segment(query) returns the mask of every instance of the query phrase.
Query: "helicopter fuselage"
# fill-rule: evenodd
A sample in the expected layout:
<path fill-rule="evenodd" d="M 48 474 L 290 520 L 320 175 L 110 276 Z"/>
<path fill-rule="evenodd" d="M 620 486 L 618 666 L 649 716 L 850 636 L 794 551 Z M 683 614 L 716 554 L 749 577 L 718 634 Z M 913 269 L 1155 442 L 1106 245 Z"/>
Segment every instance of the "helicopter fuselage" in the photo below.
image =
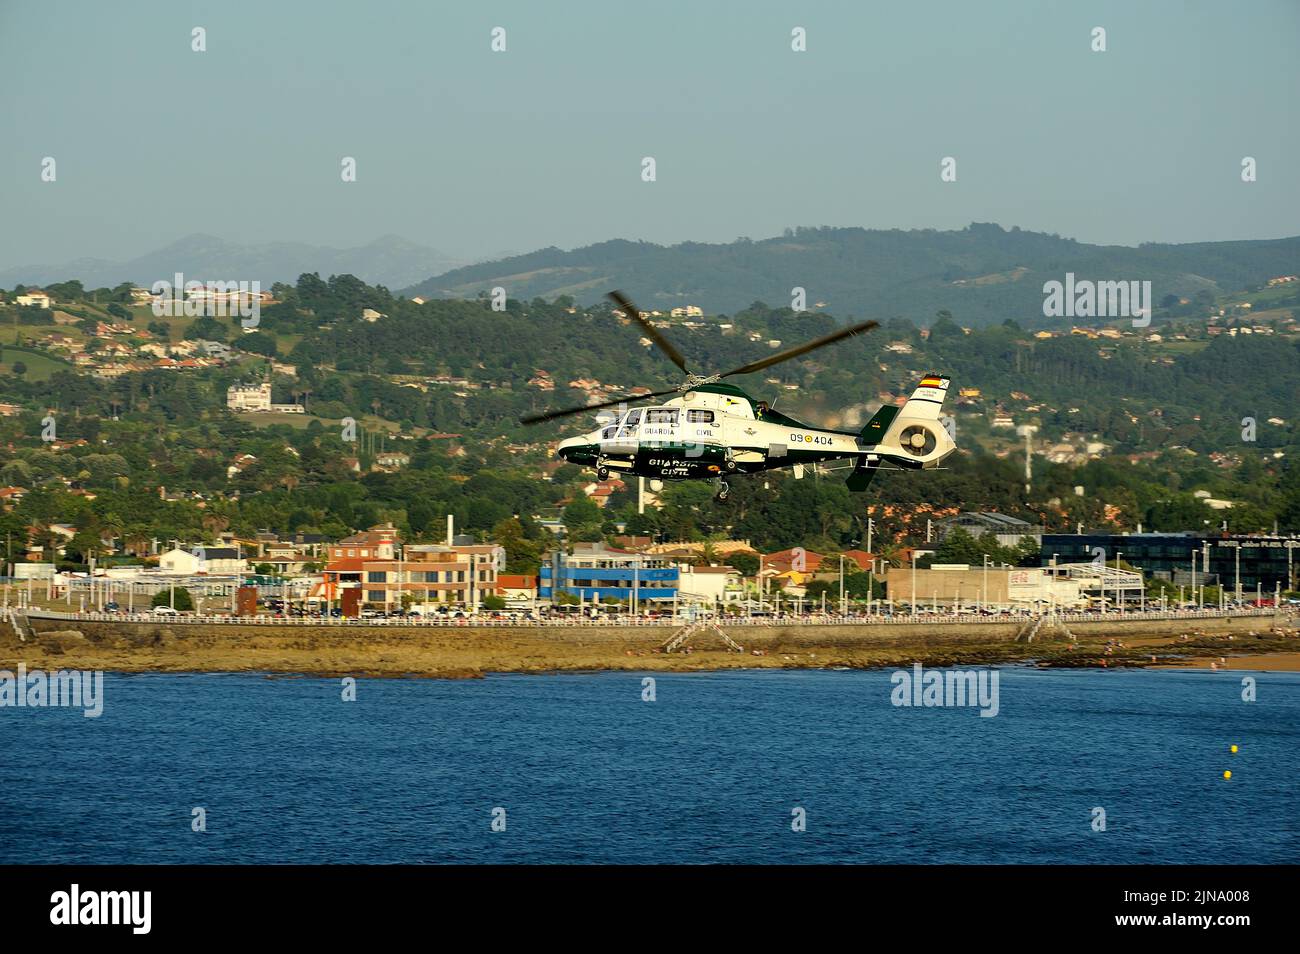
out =
<path fill-rule="evenodd" d="M 670 480 L 717 478 L 844 459 L 856 459 L 860 466 L 874 468 L 886 461 L 914 469 L 932 465 L 909 456 L 899 461 L 876 452 L 875 444 L 864 442 L 862 434 L 811 427 L 770 409 L 730 384 L 707 384 L 654 406 L 608 410 L 605 422 L 596 430 L 561 442 L 557 452 L 566 461 L 595 468 L 600 476 L 628 475 Z"/>

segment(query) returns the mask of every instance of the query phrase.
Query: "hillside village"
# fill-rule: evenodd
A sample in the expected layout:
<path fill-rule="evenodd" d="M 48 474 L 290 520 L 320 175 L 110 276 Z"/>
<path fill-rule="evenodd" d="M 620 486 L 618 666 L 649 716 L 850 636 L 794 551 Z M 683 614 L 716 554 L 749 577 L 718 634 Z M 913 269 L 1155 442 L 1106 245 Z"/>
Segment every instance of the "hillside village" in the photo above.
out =
<path fill-rule="evenodd" d="M 650 391 L 664 362 L 623 314 L 556 302 L 509 303 L 500 315 L 481 302 L 397 299 L 348 279 L 307 277 L 259 297 L 263 320 L 245 329 L 238 318 L 156 313 L 148 290 L 130 286 L 91 291 L 72 283 L 3 293 L 0 303 L 3 462 L 0 471 L 10 562 L 75 574 L 89 567 L 143 584 L 162 576 L 211 577 L 222 567 L 276 578 L 304 597 L 361 581 L 331 572 L 329 550 L 376 526 L 391 526 L 406 547 L 499 547 L 507 556 L 490 572 L 512 579 L 513 591 L 540 594 L 553 552 L 603 562 L 657 560 L 655 567 L 701 587 L 708 576 L 745 600 L 771 592 L 804 599 L 817 574 L 761 561 L 791 549 L 837 562 L 868 551 L 872 578 L 932 553 L 947 523 L 967 512 L 997 512 L 1032 529 L 1028 537 L 1074 532 L 1188 531 L 1234 533 L 1293 529 L 1300 510 L 1283 491 L 1299 441 L 1295 414 L 1258 396 L 1289 391 L 1300 334 L 1289 300 L 1296 278 L 1287 274 L 1249 296 L 1167 301 L 1150 326 L 1070 322 L 1055 330 L 965 326 L 944 312 L 926 327 L 886 321 L 862 352 L 841 351 L 765 374 L 748 386 L 823 427 L 859 427 L 880 405 L 901 404 L 933 362 L 954 369 L 951 413 L 960 438 L 956 465 L 918 480 L 887 474 L 866 498 L 855 498 L 832 473 L 748 482 L 734 508 L 720 510 L 697 484 L 653 490 L 634 480 L 599 480 L 553 457 L 555 432 L 518 427 L 523 410 Z M 714 366 L 767 352 L 835 324 L 825 314 L 800 315 L 758 304 L 732 316 L 710 315 L 694 304 L 647 312 L 648 318 Z M 1245 442 L 1233 393 L 1202 372 L 1165 378 L 1210 360 L 1233 362 L 1258 434 Z M 1105 372 L 1132 390 L 1093 394 L 1085 382 Z M 436 329 L 481 324 L 481 336 L 447 336 Z M 439 524 L 452 513 L 464 531 L 444 541 Z M 1008 564 L 1029 558 L 998 541 Z M 383 565 L 363 572 L 402 575 L 406 570 Z M 389 610 L 402 594 L 381 586 Z M 744 541 L 733 561 L 723 548 Z"/>

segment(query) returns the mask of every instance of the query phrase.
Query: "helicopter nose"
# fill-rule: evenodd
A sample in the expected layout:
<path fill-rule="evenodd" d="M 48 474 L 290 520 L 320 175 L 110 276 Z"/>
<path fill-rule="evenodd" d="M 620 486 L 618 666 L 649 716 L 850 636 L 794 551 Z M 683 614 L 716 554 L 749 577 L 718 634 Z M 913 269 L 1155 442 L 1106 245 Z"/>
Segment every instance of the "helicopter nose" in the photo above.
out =
<path fill-rule="evenodd" d="M 583 438 L 574 437 L 562 440 L 557 447 L 557 454 L 562 458 L 567 460 L 570 454 L 577 448 L 585 443 Z"/>

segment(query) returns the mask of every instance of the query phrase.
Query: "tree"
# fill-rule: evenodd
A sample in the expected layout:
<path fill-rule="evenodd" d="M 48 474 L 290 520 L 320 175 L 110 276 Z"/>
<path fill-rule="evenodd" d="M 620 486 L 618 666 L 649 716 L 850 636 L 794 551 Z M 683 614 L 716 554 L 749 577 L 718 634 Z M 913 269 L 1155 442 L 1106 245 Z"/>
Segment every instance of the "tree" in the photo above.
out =
<path fill-rule="evenodd" d="M 602 516 L 601 510 L 597 504 L 584 494 L 580 493 L 564 508 L 563 519 L 565 526 L 572 532 L 575 528 L 600 523 Z"/>
<path fill-rule="evenodd" d="M 847 596 L 856 600 L 878 599 L 884 596 L 884 587 L 880 580 L 865 572 L 845 573 L 845 591 Z"/>
<path fill-rule="evenodd" d="M 824 595 L 828 601 L 838 597 L 838 582 L 822 579 L 813 579 L 804 586 L 805 598 L 814 602 L 820 601 Z"/>
<path fill-rule="evenodd" d="M 492 528 L 491 539 L 502 546 L 506 551 L 507 560 L 506 571 L 512 573 L 535 573 L 540 565 L 542 548 L 540 543 L 527 539 L 523 525 L 518 518 L 513 517 L 500 521 Z"/>
<path fill-rule="evenodd" d="M 277 354 L 277 345 L 276 338 L 272 335 L 262 331 L 256 331 L 244 335 L 239 339 L 238 346 L 241 350 L 274 358 Z"/>
<path fill-rule="evenodd" d="M 483 609 L 491 611 L 500 611 L 506 609 L 506 600 L 502 597 L 493 593 L 489 593 L 482 596 L 480 603 Z"/>
<path fill-rule="evenodd" d="M 197 318 L 190 324 L 187 335 L 191 338 L 225 343 L 229 338 L 225 327 L 213 317 L 205 315 Z M 149 327 L 153 330 L 152 322 Z"/>
<path fill-rule="evenodd" d="M 78 563 L 87 563 L 91 557 L 105 550 L 100 538 L 100 534 L 91 528 L 79 530 L 66 546 L 65 553 L 70 558 L 75 558 Z"/>
<path fill-rule="evenodd" d="M 170 587 L 155 594 L 151 601 L 151 607 L 172 606 L 172 596 L 174 592 L 174 608 L 180 611 L 193 611 L 195 607 L 192 597 L 188 590 L 182 587 Z"/>
<path fill-rule="evenodd" d="M 21 377 L 26 374 L 28 369 L 25 363 L 21 361 L 15 361 L 11 367 L 12 373 L 16 376 Z"/>

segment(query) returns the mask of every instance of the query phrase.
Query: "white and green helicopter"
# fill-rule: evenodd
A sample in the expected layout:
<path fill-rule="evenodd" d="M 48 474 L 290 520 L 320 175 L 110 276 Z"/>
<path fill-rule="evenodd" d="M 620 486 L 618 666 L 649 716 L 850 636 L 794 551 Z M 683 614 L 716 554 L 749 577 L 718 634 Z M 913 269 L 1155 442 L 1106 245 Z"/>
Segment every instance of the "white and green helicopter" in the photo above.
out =
<path fill-rule="evenodd" d="M 752 373 L 877 327 L 874 321 L 860 323 L 720 374 L 700 375 L 690 372 L 681 354 L 619 291 L 608 295 L 687 376 L 683 384 L 673 389 L 621 397 L 604 402 L 524 417 L 520 423 L 533 424 L 567 416 L 608 409 L 596 430 L 561 441 L 557 453 L 568 462 L 593 467 L 601 480 L 614 475 L 650 477 L 652 489 L 661 489 L 664 480 L 716 479 L 719 501 L 728 498 L 727 478 L 792 466 L 799 477 L 807 466 L 833 461 L 853 462 L 847 485 L 853 491 L 866 490 L 878 469 L 935 469 L 957 448 L 940 416 L 950 382 L 947 376 L 927 373 L 903 406 L 883 405 L 860 432 L 831 430 L 809 426 L 780 413 L 721 379 Z M 651 407 L 626 406 L 676 395 Z"/>

